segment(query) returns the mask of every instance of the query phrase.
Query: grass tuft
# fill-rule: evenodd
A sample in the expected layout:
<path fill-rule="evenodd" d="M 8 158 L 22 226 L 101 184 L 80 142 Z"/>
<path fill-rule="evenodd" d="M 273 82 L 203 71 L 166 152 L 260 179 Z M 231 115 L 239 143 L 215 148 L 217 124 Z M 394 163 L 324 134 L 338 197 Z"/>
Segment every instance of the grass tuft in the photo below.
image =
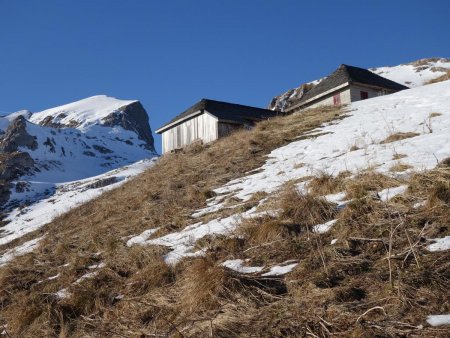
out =
<path fill-rule="evenodd" d="M 335 205 L 326 201 L 325 199 L 308 194 L 304 194 L 299 192 L 295 185 L 287 185 L 285 189 L 280 193 L 278 205 L 281 210 L 281 217 L 288 219 L 303 228 L 308 228 L 315 225 L 323 223 L 332 219 L 336 213 Z"/>
<path fill-rule="evenodd" d="M 397 132 L 399 133 L 394 133 L 388 136 L 388 137 L 379 143 L 384 144 L 385 144 L 394 142 L 410 138 L 420 135 L 419 133 L 411 132 Z"/>
<path fill-rule="evenodd" d="M 188 313 L 190 312 L 202 310 L 206 311 L 215 309 L 220 305 L 222 301 L 231 301 L 232 291 L 236 286 L 236 281 L 232 279 L 231 274 L 224 268 L 217 265 L 207 258 L 199 258 L 191 261 L 183 272 L 180 278 L 180 289 L 181 293 L 180 300 L 182 310 Z"/>

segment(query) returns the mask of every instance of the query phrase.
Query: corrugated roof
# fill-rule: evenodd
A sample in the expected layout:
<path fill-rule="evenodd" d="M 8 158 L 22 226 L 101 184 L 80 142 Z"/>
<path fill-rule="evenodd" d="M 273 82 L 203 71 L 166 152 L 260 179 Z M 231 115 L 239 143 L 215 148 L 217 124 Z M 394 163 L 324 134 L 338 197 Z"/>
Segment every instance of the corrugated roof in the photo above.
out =
<path fill-rule="evenodd" d="M 304 94 L 300 100 L 293 104 L 295 106 L 314 97 L 319 95 L 347 82 L 355 82 L 397 91 L 404 90 L 409 88 L 403 85 L 378 75 L 366 69 L 342 64 L 337 70 L 327 77 L 309 91 Z"/>
<path fill-rule="evenodd" d="M 275 116 L 279 113 L 278 112 L 261 108 L 213 100 L 207 99 L 202 99 L 182 113 L 177 116 L 161 127 L 155 132 L 160 133 L 170 126 L 178 122 L 181 122 L 190 117 L 194 117 L 196 112 L 202 113 L 205 110 L 219 119 L 219 120 L 232 122 L 240 124 L 244 124 L 250 120 L 259 120 Z"/>

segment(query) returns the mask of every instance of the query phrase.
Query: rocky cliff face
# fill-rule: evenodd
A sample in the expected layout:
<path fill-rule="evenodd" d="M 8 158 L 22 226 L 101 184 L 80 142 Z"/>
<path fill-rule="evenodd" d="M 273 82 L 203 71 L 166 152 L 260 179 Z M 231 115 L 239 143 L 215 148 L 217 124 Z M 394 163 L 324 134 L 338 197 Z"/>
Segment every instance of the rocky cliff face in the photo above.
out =
<path fill-rule="evenodd" d="M 0 153 L 0 180 L 10 181 L 19 177 L 31 171 L 34 165 L 34 161 L 29 154 L 25 152 L 16 151 L 11 153 Z"/>
<path fill-rule="evenodd" d="M 31 150 L 37 149 L 38 145 L 35 137 L 31 136 L 26 129 L 26 122 L 25 118 L 20 114 L 8 127 L 5 133 L 0 142 L 0 153 L 7 153 L 17 151 L 19 147 L 25 147 Z"/>
<path fill-rule="evenodd" d="M 285 93 L 275 97 L 271 101 L 268 106 L 268 109 L 274 110 L 278 110 L 283 112 L 293 104 L 302 98 L 303 95 L 314 87 L 320 81 L 314 81 L 316 82 L 304 84 L 295 89 L 291 89 Z"/>
<path fill-rule="evenodd" d="M 7 202 L 11 194 L 10 190 L 13 186 L 11 182 L 21 176 L 32 172 L 34 167 L 34 161 L 28 153 L 19 151 L 15 151 L 11 153 L 0 153 L 0 206 Z"/>
<path fill-rule="evenodd" d="M 141 140 L 145 141 L 145 148 L 154 152 L 155 152 L 154 141 L 150 127 L 148 115 L 141 103 L 137 101 L 119 108 L 118 111 L 111 113 L 102 119 L 102 125 L 111 127 L 120 126 L 126 130 L 135 132 Z"/>

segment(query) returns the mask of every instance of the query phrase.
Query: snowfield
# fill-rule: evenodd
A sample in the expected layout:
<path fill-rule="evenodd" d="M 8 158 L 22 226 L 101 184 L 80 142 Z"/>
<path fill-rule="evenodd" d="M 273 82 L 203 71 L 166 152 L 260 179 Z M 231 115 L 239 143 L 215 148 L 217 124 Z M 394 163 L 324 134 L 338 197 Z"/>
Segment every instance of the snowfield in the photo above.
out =
<path fill-rule="evenodd" d="M 450 69 L 450 59 L 441 58 L 436 60 L 431 59 L 427 61 L 423 60 L 423 64 L 418 64 L 416 62 L 389 67 L 390 66 L 370 69 L 372 72 L 396 82 L 403 84 L 411 88 L 423 85 L 429 81 L 444 75 L 444 69 Z"/>
<path fill-rule="evenodd" d="M 403 91 L 393 94 L 354 103 L 349 106 L 346 118 L 332 122 L 310 133 L 311 138 L 290 143 L 271 152 L 265 164 L 253 174 L 234 180 L 214 190 L 219 196 L 209 202 L 208 207 L 194 212 L 193 218 L 226 207 L 223 203 L 225 197 L 236 197 L 246 202 L 257 192 L 273 193 L 287 182 L 323 172 L 337 176 L 342 171 L 358 172 L 369 167 L 388 175 L 404 175 L 412 171 L 420 171 L 434 168 L 438 162 L 450 156 L 450 81 L 434 84 Z M 235 229 L 241 218 L 255 217 L 258 213 L 255 207 L 243 213 L 220 219 L 214 219 L 206 223 L 195 223 L 178 232 L 173 233 L 157 238 L 145 239 L 149 236 L 139 235 L 129 240 L 128 244 L 152 244 L 168 246 L 173 250 L 166 256 L 166 261 L 173 264 L 183 257 L 201 255 L 203 252 L 193 252 L 195 241 L 207 235 L 229 233 Z M 379 191 L 380 198 L 385 201 L 405 191 L 405 186 Z M 399 133 L 413 133 L 411 137 L 388 143 L 383 142 L 386 138 Z M 410 166 L 406 171 L 399 173 L 392 172 L 392 168 L 400 163 Z M 328 231 L 334 221 L 321 225 L 317 225 L 315 229 L 318 233 Z M 344 196 L 337 194 L 328 198 L 341 201 Z M 228 264 L 238 269 L 239 262 L 233 261 Z M 399 160 L 393 157 L 400 154 L 404 156 Z"/>

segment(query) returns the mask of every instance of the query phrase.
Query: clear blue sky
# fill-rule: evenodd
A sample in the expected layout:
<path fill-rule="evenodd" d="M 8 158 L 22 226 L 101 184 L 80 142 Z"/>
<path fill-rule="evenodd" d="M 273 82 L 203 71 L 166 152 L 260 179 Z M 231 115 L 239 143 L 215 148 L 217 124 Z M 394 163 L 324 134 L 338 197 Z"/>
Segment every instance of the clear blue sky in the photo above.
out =
<path fill-rule="evenodd" d="M 125 99 L 139 99 L 148 111 L 153 130 L 203 97 L 265 107 L 272 97 L 300 84 L 326 75 L 342 63 L 366 67 L 393 65 L 431 56 L 450 57 L 450 1 L 380 0 L 301 1 L 249 0 L 206 1 L 98 0 L 29 0 L 0 0 L 0 114 L 25 109 L 37 111 L 94 95 L 103 94 Z M 159 135 L 155 146 L 160 149 Z"/>

